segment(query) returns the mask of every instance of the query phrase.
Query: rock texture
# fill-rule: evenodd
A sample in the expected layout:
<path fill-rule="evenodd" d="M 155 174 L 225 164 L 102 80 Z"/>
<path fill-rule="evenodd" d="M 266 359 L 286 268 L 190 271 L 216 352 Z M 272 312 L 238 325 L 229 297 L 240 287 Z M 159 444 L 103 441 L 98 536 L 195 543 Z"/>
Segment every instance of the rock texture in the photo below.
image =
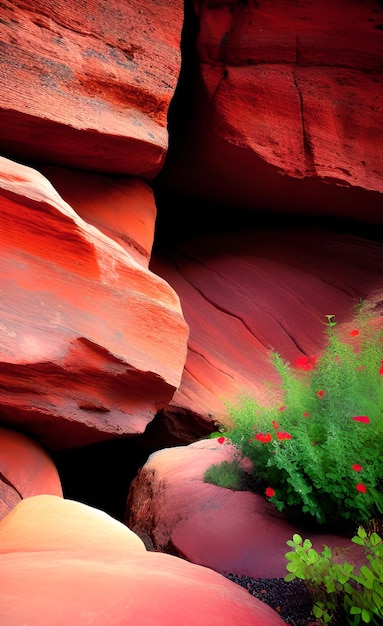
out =
<path fill-rule="evenodd" d="M 183 312 L 190 329 L 187 358 L 181 384 L 167 409 L 169 429 L 177 430 L 176 417 L 185 411 L 213 422 L 227 423 L 226 401 L 231 401 L 244 391 L 252 393 L 262 400 L 266 382 L 278 382 L 269 357 L 273 349 L 291 363 L 300 355 L 319 354 L 326 344 L 325 328 L 326 314 L 335 315 L 338 324 L 352 323 L 360 297 L 378 305 L 383 299 L 383 245 L 354 235 L 309 229 L 277 229 L 217 234 L 181 242 L 168 249 L 167 254 L 152 260 L 151 268 L 166 280 L 180 296 Z"/>
<path fill-rule="evenodd" d="M 0 146 L 2 153 L 17 160 L 55 164 L 95 171 L 131 174 L 150 180 L 159 172 L 165 157 L 168 141 L 166 124 L 168 108 L 176 86 L 180 64 L 180 40 L 183 18 L 183 5 L 177 0 L 170 0 L 160 5 L 152 0 L 125 2 L 114 0 L 83 2 L 68 4 L 65 0 L 6 1 L 2 6 L 2 18 L 0 26 L 2 72 L 0 80 Z"/>
<path fill-rule="evenodd" d="M 234 491 L 203 482 L 204 472 L 211 464 L 235 459 L 235 449 L 227 439 L 221 445 L 216 439 L 199 441 L 188 446 L 165 449 L 151 455 L 133 482 L 129 496 L 126 517 L 127 524 L 155 550 L 171 552 L 193 562 L 213 569 L 219 572 L 245 575 L 254 578 L 283 578 L 286 574 L 286 560 L 284 556 L 288 549 L 285 542 L 296 532 L 310 538 L 315 549 L 320 552 L 325 544 L 331 547 L 348 548 L 347 558 L 356 563 L 363 562 L 359 548 L 351 545 L 349 539 L 341 536 L 311 533 L 288 524 L 274 507 L 261 496 L 248 491 Z"/>
<path fill-rule="evenodd" d="M 383 190 L 381 149 L 382 141 L 382 104 L 383 6 L 374 0 L 353 1 L 341 0 L 302 1 L 293 5 L 285 0 L 249 2 L 212 2 L 197 0 L 193 3 L 199 24 L 196 49 L 198 67 L 192 93 L 189 84 L 185 85 L 185 107 L 193 92 L 190 116 L 185 121 L 184 135 L 179 139 L 164 171 L 164 180 L 176 188 L 201 197 L 254 208 L 271 208 L 283 211 L 350 216 L 383 222 L 380 194 Z M 342 189 L 338 185 L 355 188 Z M 181 125 L 175 120 L 175 129 Z"/>
<path fill-rule="evenodd" d="M 20 433 L 0 427 L 0 519 L 4 518 L 22 499 L 41 494 L 49 494 L 62 497 L 62 489 L 59 476 L 54 463 L 44 449 L 36 442 Z"/>
<path fill-rule="evenodd" d="M 158 410 L 169 402 L 180 381 L 185 360 L 188 329 L 182 315 L 178 297 L 165 281 L 153 274 L 124 247 L 81 218 L 58 194 L 45 177 L 34 170 L 1 158 L 0 170 L 2 285 L 3 293 L 1 319 L 2 328 L 0 409 L 2 420 L 19 425 L 49 448 L 82 445 L 117 435 L 130 435 L 142 432 Z M 121 214 L 121 207 L 101 180 L 97 189 L 104 189 L 104 203 L 110 197 L 109 213 Z M 128 197 L 131 190 L 129 183 L 121 181 L 114 192 L 125 190 Z M 81 178 L 76 177 L 72 186 L 81 188 Z M 148 190 L 139 186 L 144 197 L 148 200 Z M 85 176 L 82 185 L 90 184 Z"/>
<path fill-rule="evenodd" d="M 112 624 L 118 625 L 141 624 L 199 626 L 204 623 L 223 626 L 239 623 L 243 626 L 278 626 L 284 623 L 277 613 L 243 589 L 218 574 L 170 555 L 147 552 L 141 540 L 126 527 L 105 514 L 79 503 L 50 496 L 37 496 L 21 502 L 0 524 L 0 620 L 4 625 L 27 623 L 31 626 L 99 625 Z"/>

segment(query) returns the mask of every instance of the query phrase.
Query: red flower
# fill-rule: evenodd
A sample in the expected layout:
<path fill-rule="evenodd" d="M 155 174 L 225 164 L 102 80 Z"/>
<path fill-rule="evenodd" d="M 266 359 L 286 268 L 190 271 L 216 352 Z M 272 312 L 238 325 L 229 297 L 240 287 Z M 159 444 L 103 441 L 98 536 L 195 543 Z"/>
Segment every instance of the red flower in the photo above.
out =
<path fill-rule="evenodd" d="M 350 333 L 351 338 L 352 337 L 355 337 L 359 335 L 359 330 L 357 329 L 353 329 Z"/>
<path fill-rule="evenodd" d="M 353 421 L 354 421 L 367 424 L 370 423 L 370 420 L 368 416 L 354 416 L 352 417 Z"/>
<path fill-rule="evenodd" d="M 383 375 L 383 359 L 381 362 L 381 365 L 379 373 L 381 375 Z"/>
<path fill-rule="evenodd" d="M 248 443 L 250 443 L 254 440 L 251 438 L 249 440 L 248 438 Z"/>
<path fill-rule="evenodd" d="M 287 440 L 292 439 L 292 435 L 286 432 L 277 432 L 276 435 L 279 440 Z"/>
<path fill-rule="evenodd" d="M 309 415 L 309 411 L 308 413 L 307 411 L 303 413 L 303 416 L 307 418 L 308 416 L 309 418 L 310 413 Z"/>
<path fill-rule="evenodd" d="M 265 491 L 265 495 L 270 498 L 274 497 L 275 493 L 274 489 L 271 487 L 267 487 Z"/>
<path fill-rule="evenodd" d="M 365 485 L 362 483 L 360 483 L 356 485 L 356 489 L 357 491 L 362 493 L 366 493 L 367 490 Z"/>
<path fill-rule="evenodd" d="M 274 429 L 278 430 L 279 428 L 278 422 L 275 419 L 274 421 L 273 419 L 272 424 L 274 428 Z"/>
<path fill-rule="evenodd" d="M 279 408 L 280 413 L 281 412 L 285 410 L 286 408 L 286 406 L 284 405 L 280 407 Z"/>
<path fill-rule="evenodd" d="M 321 399 L 325 396 L 325 394 L 324 390 L 320 390 L 317 392 L 317 396 Z"/>
<path fill-rule="evenodd" d="M 308 357 L 304 355 L 297 358 L 294 363 L 296 368 L 305 371 L 309 371 L 315 369 L 317 361 L 317 357 L 316 356 L 312 356 Z"/>
<path fill-rule="evenodd" d="M 265 433 L 260 433 L 256 435 L 255 434 L 255 439 L 263 443 L 267 443 L 272 441 L 272 436 L 270 433 L 264 434 Z"/>
<path fill-rule="evenodd" d="M 223 444 L 225 441 L 225 437 L 218 437 L 217 440 L 219 444 Z"/>
<path fill-rule="evenodd" d="M 357 464 L 353 464 L 352 467 L 353 470 L 358 472 L 362 471 L 362 467 L 361 465 L 356 463 Z"/>

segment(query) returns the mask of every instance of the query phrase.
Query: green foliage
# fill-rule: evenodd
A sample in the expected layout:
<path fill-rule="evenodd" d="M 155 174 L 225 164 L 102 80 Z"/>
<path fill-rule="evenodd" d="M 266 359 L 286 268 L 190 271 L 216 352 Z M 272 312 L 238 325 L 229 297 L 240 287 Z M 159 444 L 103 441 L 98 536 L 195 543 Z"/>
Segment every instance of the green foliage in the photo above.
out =
<path fill-rule="evenodd" d="M 205 471 L 204 478 L 204 482 L 214 484 L 228 489 L 237 490 L 246 490 L 247 475 L 245 471 L 239 466 L 238 461 L 230 461 L 225 460 L 219 464 L 215 464 L 211 466 Z"/>
<path fill-rule="evenodd" d="M 332 550 L 326 545 L 320 554 L 312 548 L 311 540 L 307 539 L 303 540 L 299 534 L 294 534 L 292 540 L 286 541 L 287 545 L 294 549 L 285 555 L 288 562 L 286 568 L 289 573 L 285 576 L 285 581 L 290 581 L 296 578 L 306 581 L 313 598 L 313 614 L 321 624 L 328 624 L 340 617 L 346 619 L 348 624 L 356 626 L 362 622 L 368 624 L 377 625 L 382 623 L 383 615 L 383 541 L 377 533 L 373 532 L 368 534 L 364 528 L 360 526 L 356 536 L 352 537 L 353 542 L 363 547 L 366 557 L 367 564 L 360 567 L 359 572 L 355 571 L 354 565 L 347 562 L 334 564 Z"/>
<path fill-rule="evenodd" d="M 363 306 L 358 313 L 354 327 L 342 336 L 337 330 L 333 315 L 327 315 L 326 332 L 327 346 L 320 357 L 299 357 L 293 366 L 286 362 L 276 352 L 271 357 L 281 382 L 280 388 L 270 390 L 270 397 L 279 393 L 279 401 L 263 406 L 254 397 L 242 396 L 238 403 L 227 405 L 234 426 L 225 433 L 242 454 L 252 460 L 255 476 L 275 492 L 271 500 L 278 510 L 284 510 L 288 516 L 302 520 L 302 516 L 322 526 L 342 523 L 353 529 L 362 523 L 383 513 L 383 493 L 382 489 L 383 463 L 382 411 L 383 407 L 383 333 L 377 328 L 376 319 L 369 314 L 368 307 Z"/>

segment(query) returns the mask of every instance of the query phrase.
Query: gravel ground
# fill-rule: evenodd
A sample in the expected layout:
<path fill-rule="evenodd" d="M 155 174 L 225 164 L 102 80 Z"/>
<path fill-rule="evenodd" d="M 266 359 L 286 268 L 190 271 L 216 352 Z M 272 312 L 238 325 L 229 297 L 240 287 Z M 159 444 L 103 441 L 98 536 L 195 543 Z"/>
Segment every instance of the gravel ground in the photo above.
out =
<path fill-rule="evenodd" d="M 269 579 L 255 579 L 245 576 L 240 576 L 232 574 L 224 574 L 225 577 L 245 588 L 248 589 L 249 593 L 267 604 L 278 612 L 283 620 L 291 626 L 307 626 L 316 620 L 311 612 L 312 606 L 312 601 L 304 582 L 297 579 L 290 582 L 285 582 L 283 578 Z"/>

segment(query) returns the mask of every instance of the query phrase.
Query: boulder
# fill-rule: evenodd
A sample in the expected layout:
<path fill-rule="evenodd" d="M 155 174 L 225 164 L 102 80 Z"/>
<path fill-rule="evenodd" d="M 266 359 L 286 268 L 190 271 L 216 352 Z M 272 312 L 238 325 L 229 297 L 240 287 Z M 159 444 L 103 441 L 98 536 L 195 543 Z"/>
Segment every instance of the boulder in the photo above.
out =
<path fill-rule="evenodd" d="M 22 434 L 5 428 L 0 428 L 0 520 L 15 507 L 17 503 L 23 499 L 40 494 L 49 494 L 62 497 L 62 489 L 60 479 L 56 467 L 48 454 L 37 442 Z"/>
<path fill-rule="evenodd" d="M 261 495 L 248 491 L 236 491 L 203 482 L 204 471 L 212 465 L 236 459 L 237 451 L 227 438 L 222 444 L 216 439 L 198 441 L 189 445 L 161 450 L 151 455 L 131 485 L 126 512 L 126 524 L 155 550 L 168 552 L 222 573 L 230 573 L 253 578 L 282 578 L 287 574 L 285 554 L 290 550 L 285 543 L 297 532 L 311 540 L 314 548 L 320 552 L 324 545 L 348 549 L 347 559 L 357 564 L 362 562 L 359 547 L 352 545 L 349 539 L 341 535 L 313 532 L 292 525 Z"/>
<path fill-rule="evenodd" d="M 32 434 L 48 449 L 84 445 L 112 437 L 142 433 L 159 409 L 168 404 L 180 382 L 186 356 L 188 328 L 183 316 L 178 296 L 166 282 L 151 272 L 142 261 L 137 263 L 137 250 L 131 255 L 128 247 L 122 245 L 83 219 L 61 197 L 44 176 L 32 169 L 3 158 L 0 162 L 1 255 L 3 294 L 1 320 L 3 336 L 0 364 L 0 414 L 3 422 L 11 423 Z M 123 188 L 130 194 L 131 184 L 120 181 L 116 191 L 101 182 L 93 188 L 103 189 L 105 207 L 110 196 L 110 212 L 120 215 L 123 202 L 114 201 Z M 137 245 L 147 257 L 150 236 L 146 235 Z M 144 196 L 148 200 L 148 190 L 138 186 Z M 132 230 L 132 240 L 138 230 L 135 226 Z M 80 185 L 78 175 L 73 186 Z M 83 189 L 81 204 L 85 206 Z M 153 213 L 153 206 L 149 204 L 149 213 Z M 82 184 L 90 183 L 85 176 Z"/>
<path fill-rule="evenodd" d="M 177 134 L 160 177 L 165 184 L 186 193 L 236 206 L 301 214 L 344 216 L 382 222 L 381 200 L 383 173 L 380 147 L 382 143 L 381 107 L 383 38 L 382 33 L 383 7 L 373 0 L 351 3 L 347 0 L 302 1 L 292 6 L 284 1 L 227 2 L 195 1 L 194 5 L 199 25 L 194 55 L 190 50 L 191 79 L 184 82 L 185 97 L 179 104 L 183 122 L 173 121 Z M 193 19 L 189 18 L 189 28 L 193 28 Z"/>
<path fill-rule="evenodd" d="M 96 171 L 135 175 L 150 181 L 159 171 L 165 158 L 168 143 L 167 122 L 168 108 L 176 86 L 181 62 L 180 41 L 183 18 L 183 4 L 176 0 L 160 4 L 152 0 L 123 2 L 116 0 L 106 0 L 102 2 L 68 4 L 65 0 L 36 2 L 28 1 L 7 3 L 2 9 L 0 36 L 3 45 L 2 70 L 0 81 L 1 96 L 0 117 L 0 147 L 3 155 L 29 163 L 40 162 Z"/>
<path fill-rule="evenodd" d="M 271 351 L 275 351 L 292 364 L 299 355 L 319 355 L 326 344 L 326 315 L 334 315 L 339 326 L 352 323 L 360 298 L 378 305 L 383 295 L 383 244 L 344 232 L 332 232 L 318 229 L 278 228 L 274 229 L 212 234 L 173 244 L 162 256 L 152 258 L 151 269 L 168 281 L 179 295 L 184 315 L 190 329 L 187 358 L 181 384 L 166 410 L 170 430 L 176 431 L 178 416 L 184 412 L 209 422 L 228 423 L 227 402 L 235 401 L 242 392 L 250 393 L 262 400 L 269 384 L 279 381 L 270 360 Z"/>
<path fill-rule="evenodd" d="M 65 626 L 69 624 L 98 626 L 138 624 L 199 626 L 204 623 L 218 626 L 231 626 L 234 622 L 244 626 L 281 626 L 284 622 L 274 610 L 250 595 L 247 591 L 212 570 L 189 563 L 174 556 L 146 551 L 143 543 L 132 531 L 106 514 L 80 503 L 51 496 L 36 496 L 20 502 L 0 523 L 0 622 L 7 625 L 28 623 L 28 626 Z"/>

